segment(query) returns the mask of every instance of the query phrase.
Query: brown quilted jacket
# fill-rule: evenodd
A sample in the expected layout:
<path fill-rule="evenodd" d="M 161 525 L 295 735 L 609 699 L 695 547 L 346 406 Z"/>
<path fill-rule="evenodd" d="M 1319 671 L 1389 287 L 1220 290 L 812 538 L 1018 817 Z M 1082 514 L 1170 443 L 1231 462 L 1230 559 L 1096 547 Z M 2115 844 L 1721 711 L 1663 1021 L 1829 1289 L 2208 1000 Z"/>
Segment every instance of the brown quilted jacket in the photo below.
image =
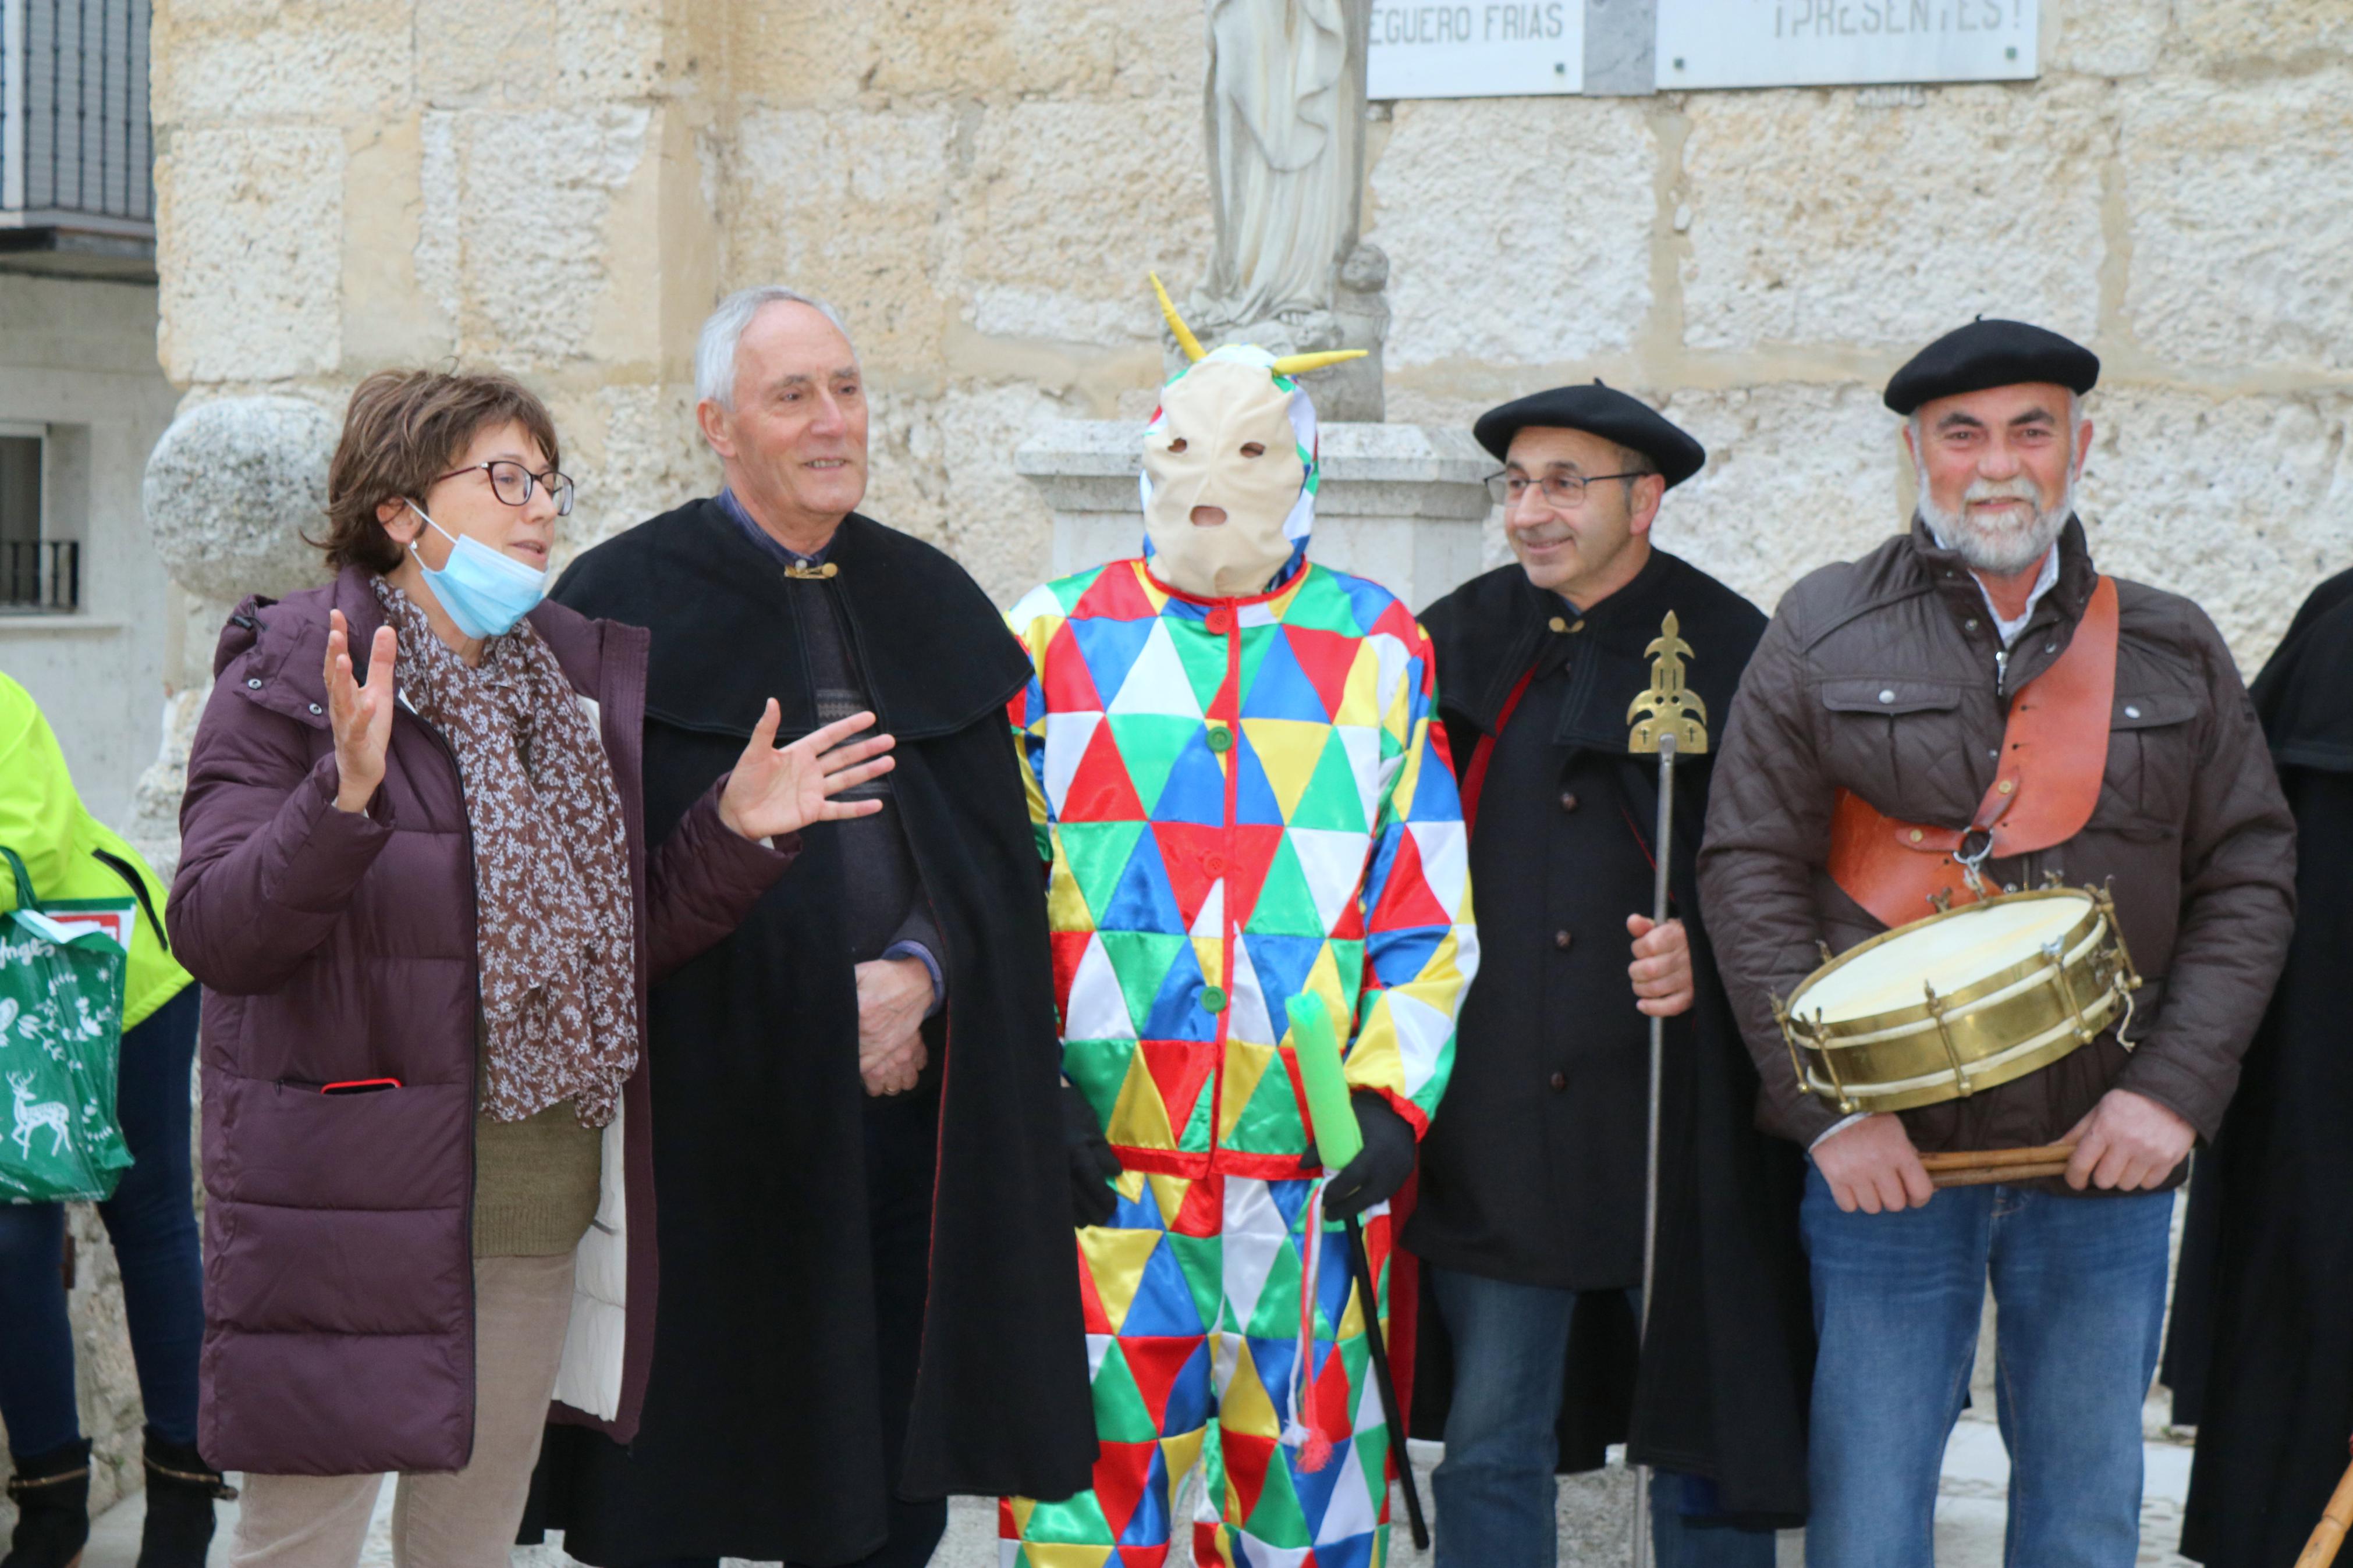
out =
<path fill-rule="evenodd" d="M 1885 929 L 1832 883 L 1826 868 L 1834 792 L 1842 785 L 1896 819 L 1963 828 L 1992 779 L 2010 693 L 2051 666 L 2070 639 L 2098 578 L 2076 521 L 2062 536 L 2060 574 L 1998 669 L 1999 640 L 1979 588 L 1964 565 L 1915 521 L 1911 534 L 1810 574 L 1786 595 L 1747 668 L 1721 742 L 1700 864 L 1701 898 L 1720 967 L 1763 1079 L 1762 1126 L 1807 1144 L 1841 1119 L 1835 1107 L 1800 1090 L 1770 1007 L 1820 964 L 1817 938 L 1840 952 Z M 2126 1088 L 2172 1109 L 2211 1139 L 2238 1081 L 2239 1064 L 2280 970 L 2294 915 L 2295 828 L 2240 676 L 2216 628 L 2190 600 L 2120 579 L 2117 667 L 2106 768 L 2095 810 L 2082 832 L 2052 850 L 1988 863 L 1988 874 L 2009 887 L 2036 886 L 2052 869 L 2071 884 L 2107 883 L 2144 987 L 2137 995 L 2129 1051 L 2110 1032 L 2051 1067 L 1967 1099 L 1902 1113 L 1915 1145 L 1928 1151 L 2042 1145 L 2063 1136 L 2110 1087 Z"/>

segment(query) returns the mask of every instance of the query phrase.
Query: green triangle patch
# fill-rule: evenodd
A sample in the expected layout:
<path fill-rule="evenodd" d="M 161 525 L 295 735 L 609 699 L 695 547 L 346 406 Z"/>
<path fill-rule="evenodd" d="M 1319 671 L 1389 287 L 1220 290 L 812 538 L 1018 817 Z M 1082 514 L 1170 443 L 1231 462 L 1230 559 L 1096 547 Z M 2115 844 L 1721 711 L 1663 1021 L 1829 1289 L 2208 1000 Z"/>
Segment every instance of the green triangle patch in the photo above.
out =
<path fill-rule="evenodd" d="M 1065 822 L 1057 825 L 1064 858 L 1095 922 L 1099 925 L 1113 897 L 1134 845 L 1146 827 L 1143 822 Z"/>
<path fill-rule="evenodd" d="M 1147 1026 L 1158 991 L 1179 950 L 1189 946 L 1189 938 L 1183 934 L 1105 931 L 1097 934 L 1119 979 L 1131 1018 L 1140 1032 Z"/>
<path fill-rule="evenodd" d="M 1153 811 L 1175 765 L 1186 746 L 1204 726 L 1200 719 L 1170 715 L 1112 713 L 1106 719 L 1132 786 L 1147 817 Z"/>
<path fill-rule="evenodd" d="M 1105 1442 L 1143 1442 L 1157 1440 L 1157 1426 L 1126 1363 L 1120 1343 L 1114 1339 L 1106 1345 L 1102 1362 L 1092 1382 L 1093 1405 L 1099 1437 Z"/>
<path fill-rule="evenodd" d="M 1360 833 L 1369 830 L 1348 753 L 1336 725 L 1327 736 L 1324 747 L 1288 826 L 1294 827 L 1336 829 Z"/>
<path fill-rule="evenodd" d="M 1206 713 L 1226 679 L 1228 665 L 1227 637 L 1195 631 L 1190 625 L 1169 621 L 1170 633 L 1195 698 Z"/>
<path fill-rule="evenodd" d="M 1242 929 L 1250 934 L 1293 935 L 1320 932 L 1324 926 L 1296 852 L 1287 834 L 1280 837 L 1266 875 Z"/>

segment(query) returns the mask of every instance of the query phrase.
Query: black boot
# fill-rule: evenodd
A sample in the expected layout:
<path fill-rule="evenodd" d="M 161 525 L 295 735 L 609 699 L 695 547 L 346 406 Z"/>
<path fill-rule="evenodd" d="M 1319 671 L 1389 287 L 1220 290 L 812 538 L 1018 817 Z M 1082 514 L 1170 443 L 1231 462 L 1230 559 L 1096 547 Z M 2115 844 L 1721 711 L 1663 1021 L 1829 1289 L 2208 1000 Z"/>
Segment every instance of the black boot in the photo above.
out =
<path fill-rule="evenodd" d="M 90 1531 L 88 1510 L 90 1441 L 80 1440 L 40 1455 L 18 1458 L 5 1489 L 19 1510 L 9 1552 L 0 1562 L 0 1568 L 75 1568 Z"/>
<path fill-rule="evenodd" d="M 137 1568 L 203 1568 L 215 1530 L 215 1501 L 235 1500 L 237 1489 L 224 1483 L 222 1476 L 205 1462 L 193 1444 L 175 1444 L 159 1436 L 152 1426 L 143 1429 L 147 1500 Z"/>

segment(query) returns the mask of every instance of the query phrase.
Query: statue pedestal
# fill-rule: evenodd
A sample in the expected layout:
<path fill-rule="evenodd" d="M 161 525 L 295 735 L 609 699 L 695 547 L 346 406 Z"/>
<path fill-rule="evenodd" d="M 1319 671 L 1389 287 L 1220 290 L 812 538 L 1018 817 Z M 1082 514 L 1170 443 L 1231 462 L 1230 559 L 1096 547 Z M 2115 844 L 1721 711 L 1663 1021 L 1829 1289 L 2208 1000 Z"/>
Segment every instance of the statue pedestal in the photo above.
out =
<path fill-rule="evenodd" d="M 1415 613 L 1481 570 L 1482 531 L 1492 507 L 1483 479 L 1499 466 L 1464 432 L 1403 425 L 1344 423 L 1320 425 L 1322 468 L 1310 557 L 1318 563 L 1368 578 L 1398 595 Z M 1145 425 L 1128 421 L 1061 421 L 1047 426 L 1016 451 L 1016 469 L 1038 487 L 1052 513 L 1052 574 L 1057 576 L 1141 552 L 1144 532 L 1137 479 Z"/>

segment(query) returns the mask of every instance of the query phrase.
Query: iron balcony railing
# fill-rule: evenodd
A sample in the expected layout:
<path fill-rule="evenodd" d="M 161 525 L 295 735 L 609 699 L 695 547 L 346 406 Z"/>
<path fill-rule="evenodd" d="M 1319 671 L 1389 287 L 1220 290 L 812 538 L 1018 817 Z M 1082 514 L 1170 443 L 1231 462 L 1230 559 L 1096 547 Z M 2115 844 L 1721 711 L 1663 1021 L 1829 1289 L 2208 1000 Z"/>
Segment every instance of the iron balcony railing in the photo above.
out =
<path fill-rule="evenodd" d="M 79 607 L 79 545 L 78 541 L 0 542 L 0 612 L 73 612 Z"/>
<path fill-rule="evenodd" d="M 150 0 L 0 0 L 0 229 L 47 228 L 152 241 L 154 209 L 149 90 Z"/>

